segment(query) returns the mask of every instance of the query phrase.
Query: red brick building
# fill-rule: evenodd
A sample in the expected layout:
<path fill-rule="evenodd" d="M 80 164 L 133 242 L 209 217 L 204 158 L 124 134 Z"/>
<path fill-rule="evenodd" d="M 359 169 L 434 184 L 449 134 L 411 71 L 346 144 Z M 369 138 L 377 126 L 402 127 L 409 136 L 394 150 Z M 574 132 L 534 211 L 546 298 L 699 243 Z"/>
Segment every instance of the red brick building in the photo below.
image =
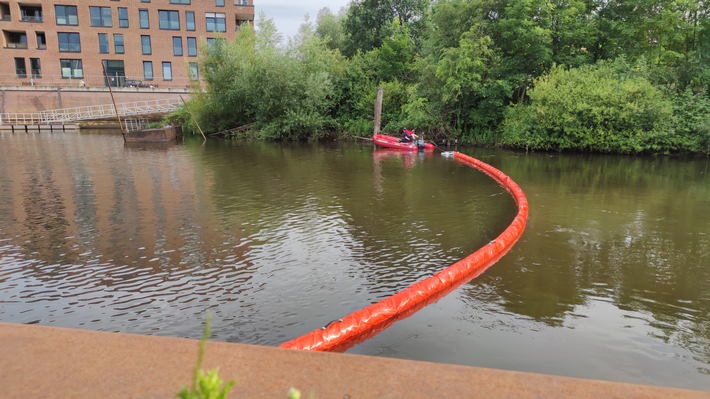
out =
<path fill-rule="evenodd" d="M 116 87 L 136 85 L 166 87 L 185 87 L 200 77 L 197 55 L 200 41 L 212 42 L 221 38 L 231 41 L 242 23 L 254 23 L 254 0 L 36 0 L 0 0 L 0 86 L 105 86 L 109 83 Z M 102 64 L 107 68 L 108 80 L 104 75 Z"/>

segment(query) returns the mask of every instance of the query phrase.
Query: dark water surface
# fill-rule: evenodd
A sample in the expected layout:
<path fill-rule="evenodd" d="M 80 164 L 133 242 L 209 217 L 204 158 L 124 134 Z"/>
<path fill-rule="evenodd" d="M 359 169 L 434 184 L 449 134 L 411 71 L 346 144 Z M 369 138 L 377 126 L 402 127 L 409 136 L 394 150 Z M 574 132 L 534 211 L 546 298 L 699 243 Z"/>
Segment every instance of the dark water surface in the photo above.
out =
<path fill-rule="evenodd" d="M 374 151 L 368 144 L 276 144 L 191 141 L 180 145 L 125 146 L 119 135 L 75 133 L 0 134 L 0 321 L 144 334 L 199 338 L 206 311 L 213 313 L 213 339 L 275 346 L 392 294 L 462 258 L 497 236 L 513 218 L 517 209 L 507 192 L 480 172 L 439 156 Z M 467 149 L 461 150 L 503 170 L 523 188 L 531 205 L 527 231 L 509 254 L 480 277 L 348 352 L 618 381 L 710 390 L 710 170 L 707 159 L 645 158 L 535 154 Z"/>

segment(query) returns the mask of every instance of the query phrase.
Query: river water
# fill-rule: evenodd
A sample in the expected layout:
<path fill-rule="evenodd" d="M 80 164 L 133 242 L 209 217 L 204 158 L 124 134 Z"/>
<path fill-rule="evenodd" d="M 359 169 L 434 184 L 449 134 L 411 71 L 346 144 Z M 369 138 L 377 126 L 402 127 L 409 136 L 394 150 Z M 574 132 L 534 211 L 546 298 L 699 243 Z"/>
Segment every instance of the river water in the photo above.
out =
<path fill-rule="evenodd" d="M 516 215 L 515 204 L 506 191 L 482 173 L 437 154 L 411 154 L 374 150 L 371 144 L 276 144 L 189 140 L 180 144 L 125 146 L 120 135 L 68 132 L 0 133 L 0 321 L 143 334 L 200 338 L 205 314 L 213 314 L 213 340 L 276 346 L 390 295 L 468 255 L 498 235 Z M 500 168 L 523 188 L 531 205 L 528 226 L 521 240 L 503 259 L 479 277 L 370 340 L 348 350 L 354 353 L 637 383 L 710 390 L 710 171 L 707 158 L 635 157 L 519 153 L 465 148 L 459 150 Z"/>

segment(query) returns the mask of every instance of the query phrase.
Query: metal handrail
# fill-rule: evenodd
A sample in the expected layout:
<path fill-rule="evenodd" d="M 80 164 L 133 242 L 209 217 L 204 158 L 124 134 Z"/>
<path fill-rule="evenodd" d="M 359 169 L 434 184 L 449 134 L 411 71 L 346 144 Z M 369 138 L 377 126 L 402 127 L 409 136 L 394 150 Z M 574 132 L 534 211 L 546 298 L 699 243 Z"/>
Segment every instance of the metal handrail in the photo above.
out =
<path fill-rule="evenodd" d="M 112 118 L 117 116 L 112 104 L 103 104 L 101 105 L 79 107 L 42 111 L 38 113 L 6 113 L 0 114 L 0 125 L 5 124 L 43 124 L 62 123 L 85 120 Z M 119 116 L 126 116 L 141 115 L 172 112 L 177 109 L 182 103 L 181 98 L 174 98 L 142 101 L 138 102 L 116 104 Z"/>

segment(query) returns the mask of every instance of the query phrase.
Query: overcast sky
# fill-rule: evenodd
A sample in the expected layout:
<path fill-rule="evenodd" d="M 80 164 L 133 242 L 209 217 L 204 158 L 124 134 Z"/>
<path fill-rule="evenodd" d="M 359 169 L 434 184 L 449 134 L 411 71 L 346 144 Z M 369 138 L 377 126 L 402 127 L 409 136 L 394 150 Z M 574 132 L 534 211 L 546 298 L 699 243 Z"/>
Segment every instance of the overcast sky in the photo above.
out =
<path fill-rule="evenodd" d="M 337 14 L 341 8 L 347 6 L 351 0 L 254 0 L 255 8 L 255 19 L 258 19 L 261 12 L 265 13 L 267 17 L 273 19 L 279 32 L 283 34 L 285 39 L 294 36 L 297 32 L 299 27 L 304 21 L 305 14 L 309 14 L 309 20 L 314 24 L 319 10 L 327 6 L 333 13 Z"/>

